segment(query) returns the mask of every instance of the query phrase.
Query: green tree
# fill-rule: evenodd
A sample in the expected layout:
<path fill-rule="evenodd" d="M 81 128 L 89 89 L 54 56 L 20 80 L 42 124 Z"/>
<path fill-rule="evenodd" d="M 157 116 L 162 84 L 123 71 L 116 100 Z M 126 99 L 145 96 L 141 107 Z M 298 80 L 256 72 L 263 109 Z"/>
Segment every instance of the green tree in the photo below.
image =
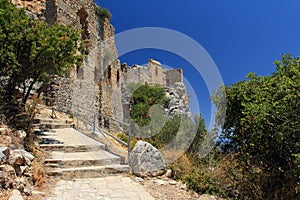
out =
<path fill-rule="evenodd" d="M 195 115 L 194 118 L 196 122 L 197 130 L 197 132 L 194 138 L 193 142 L 190 146 L 188 150 L 189 153 L 193 153 L 198 154 L 200 149 L 203 144 L 205 135 L 207 134 L 207 131 L 205 126 L 205 122 L 201 115 L 201 114 L 199 115 Z"/>
<path fill-rule="evenodd" d="M 18 9 L 7 0 L 0 0 L 0 8 L 6 12 L 0 12 L 0 58 L 1 76 L 6 80 L 2 82 L 6 92 L 5 97 L 10 100 L 17 98 L 21 89 L 22 95 L 21 102 L 24 107 L 36 82 L 43 83 L 48 82 L 53 75 L 67 76 L 75 65 L 80 65 L 82 61 L 82 56 L 78 53 L 81 46 L 80 33 L 69 26 L 55 24 L 51 26 L 29 18 L 22 9 Z"/>
<path fill-rule="evenodd" d="M 134 122 L 135 122 L 140 126 L 144 126 L 149 125 L 149 124 L 151 120 L 149 111 L 152 106 L 155 105 L 161 105 L 164 107 L 166 103 L 165 94 L 165 93 L 164 89 L 158 86 L 154 86 L 142 85 L 133 92 L 132 97 L 133 101 L 131 113 L 131 116 Z"/>
<path fill-rule="evenodd" d="M 236 186 L 239 190 L 240 198 L 247 199 L 299 199 L 299 183 L 300 174 L 299 161 L 300 149 L 299 145 L 300 139 L 300 58 L 293 58 L 289 55 L 284 55 L 281 61 L 275 61 L 276 70 L 272 75 L 262 77 L 251 73 L 242 81 L 225 87 L 226 95 L 226 116 L 221 137 L 224 151 L 234 153 L 236 156 L 241 173 L 236 173 Z M 223 95 L 216 95 L 213 99 L 220 110 L 224 109 L 223 105 L 224 101 Z"/>

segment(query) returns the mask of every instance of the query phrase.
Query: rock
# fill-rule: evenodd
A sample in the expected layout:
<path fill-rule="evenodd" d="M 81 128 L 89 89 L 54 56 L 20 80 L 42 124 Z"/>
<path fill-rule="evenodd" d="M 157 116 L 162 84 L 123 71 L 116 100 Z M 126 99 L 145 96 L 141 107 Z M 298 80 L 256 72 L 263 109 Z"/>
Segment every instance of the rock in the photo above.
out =
<path fill-rule="evenodd" d="M 36 199 L 40 199 L 46 195 L 46 193 L 44 192 L 33 190 L 32 192 L 32 196 L 36 198 Z"/>
<path fill-rule="evenodd" d="M 200 200 L 217 200 L 217 198 L 211 195 L 205 194 L 204 194 L 200 196 L 199 199 Z"/>
<path fill-rule="evenodd" d="M 25 158 L 23 156 L 19 155 L 11 155 L 8 161 L 9 164 L 12 165 L 22 165 L 26 163 Z"/>
<path fill-rule="evenodd" d="M 8 162 L 11 165 L 26 165 L 24 164 L 30 165 L 32 160 L 34 159 L 34 156 L 27 152 L 27 151 L 20 149 L 15 149 L 17 150 L 12 150 Z"/>
<path fill-rule="evenodd" d="M 187 190 L 187 185 L 186 184 L 182 184 L 180 187 L 180 189 L 185 190 Z"/>
<path fill-rule="evenodd" d="M 173 86 L 166 89 L 166 97 L 169 101 L 166 109 L 165 110 L 167 116 L 171 116 L 171 117 L 175 115 L 186 116 L 190 118 L 192 117 L 188 104 L 188 101 L 186 95 L 186 91 L 185 87 L 183 83 L 175 83 Z"/>
<path fill-rule="evenodd" d="M 17 149 L 12 151 L 13 155 L 21 155 L 25 158 L 28 158 L 31 162 L 34 158 L 34 156 L 28 152 L 22 149 Z"/>
<path fill-rule="evenodd" d="M 171 169 L 167 169 L 165 174 L 163 175 L 166 177 L 171 178 L 172 176 L 172 170 Z"/>
<path fill-rule="evenodd" d="M 9 148 L 7 147 L 0 147 L 0 164 L 2 164 L 6 163 L 8 158 L 9 158 L 10 152 Z"/>
<path fill-rule="evenodd" d="M 140 177 L 135 177 L 135 181 L 138 182 L 143 182 L 144 179 Z"/>
<path fill-rule="evenodd" d="M 25 187 L 23 191 L 23 195 L 24 194 L 28 196 L 32 195 L 32 191 L 29 187 Z"/>
<path fill-rule="evenodd" d="M 150 144 L 146 142 L 142 141 L 138 141 L 135 146 L 131 153 L 130 158 L 130 165 L 134 174 L 135 174 L 142 177 L 148 176 L 161 175 L 161 174 L 166 166 L 162 154 L 154 147 Z"/>
<path fill-rule="evenodd" d="M 7 165 L 2 165 L 0 166 L 0 170 L 2 170 L 5 175 L 3 176 L 6 176 L 10 178 L 15 178 L 16 176 L 16 174 L 14 168 L 10 165 L 5 164 Z"/>
<path fill-rule="evenodd" d="M 9 148 L 7 147 L 0 147 L 0 152 L 6 156 L 8 158 L 9 158 L 10 152 Z"/>
<path fill-rule="evenodd" d="M 1 169 L 0 171 L 0 188 L 5 184 L 5 180 L 4 173 Z"/>
<path fill-rule="evenodd" d="M 152 182 L 155 183 L 159 185 L 166 185 L 167 182 L 163 180 L 159 179 L 155 180 Z"/>
<path fill-rule="evenodd" d="M 25 172 L 28 172 L 28 167 L 26 166 L 22 166 L 16 165 L 15 168 L 16 174 L 19 176 L 23 175 Z"/>
<path fill-rule="evenodd" d="M 21 191 L 15 190 L 13 190 L 12 194 L 9 199 L 10 200 L 23 200 L 23 198 L 20 192 Z"/>
<path fill-rule="evenodd" d="M 171 185 L 176 185 L 178 183 L 174 180 L 173 180 L 168 183 Z"/>
<path fill-rule="evenodd" d="M 19 138 L 24 139 L 26 136 L 27 135 L 25 131 L 24 130 L 20 130 L 16 132 L 18 133 L 17 134 Z"/>

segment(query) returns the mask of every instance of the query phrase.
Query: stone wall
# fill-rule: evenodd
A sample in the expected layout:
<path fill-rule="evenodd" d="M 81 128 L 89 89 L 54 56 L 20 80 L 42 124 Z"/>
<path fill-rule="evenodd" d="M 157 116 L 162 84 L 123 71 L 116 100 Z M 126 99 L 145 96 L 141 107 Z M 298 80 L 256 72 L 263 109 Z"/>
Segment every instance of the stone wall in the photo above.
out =
<path fill-rule="evenodd" d="M 175 69 L 171 70 L 166 70 L 164 71 L 165 77 L 166 85 L 173 85 L 178 82 L 183 82 L 183 76 L 182 69 Z"/>
<path fill-rule="evenodd" d="M 38 19 L 44 21 L 45 21 L 46 2 L 46 1 L 47 0 L 12 0 L 10 1 L 18 7 L 26 8 L 26 12 L 30 17 L 34 19 Z"/>
<path fill-rule="evenodd" d="M 76 29 L 81 30 L 84 44 L 84 50 L 85 58 L 82 66 L 73 70 L 70 77 L 66 78 L 56 78 L 52 81 L 56 87 L 50 87 L 51 95 L 57 100 L 52 104 L 61 110 L 75 114 L 77 113 L 93 123 L 94 115 L 96 112 L 111 118 L 123 119 L 121 87 L 123 80 L 123 73 L 118 59 L 118 54 L 115 46 L 114 35 L 114 29 L 109 20 L 105 18 L 100 17 L 97 5 L 91 0 L 44 0 L 40 1 L 34 0 L 14 0 L 15 4 L 25 8 L 33 13 L 38 13 L 43 12 L 45 20 L 50 25 L 54 23 L 70 24 Z M 99 117 L 101 125 L 109 125 L 109 122 Z"/>
<path fill-rule="evenodd" d="M 114 39 L 114 28 L 108 19 L 100 17 L 97 5 L 91 0 L 44 0 L 40 1 L 34 0 L 12 0 L 16 5 L 27 8 L 33 18 L 45 21 L 50 25 L 54 23 L 70 24 L 76 29 L 81 30 L 84 49 L 85 58 L 81 67 L 74 69 L 69 78 L 61 78 L 55 77 L 52 82 L 54 83 L 50 89 L 51 96 L 57 100 L 52 104 L 61 110 L 75 114 L 79 114 L 91 122 L 93 122 L 95 113 L 100 114 L 98 117 L 100 125 L 110 128 L 117 131 L 118 129 L 118 123 L 112 119 L 124 121 L 124 114 L 128 119 L 128 113 L 130 97 L 126 96 L 126 83 L 139 82 L 152 85 L 160 85 L 166 87 L 173 85 L 177 82 L 182 82 L 182 69 L 170 70 L 163 69 L 161 64 L 157 61 L 150 59 L 146 67 L 135 65 L 131 67 L 124 65 L 120 65 Z"/>
<path fill-rule="evenodd" d="M 168 86 L 174 85 L 177 82 L 183 82 L 182 71 L 182 69 L 163 69 L 161 63 L 152 59 L 149 59 L 148 62 L 147 66 L 134 65 L 131 67 L 129 67 L 126 73 L 126 83 L 140 83 L 153 85 Z"/>

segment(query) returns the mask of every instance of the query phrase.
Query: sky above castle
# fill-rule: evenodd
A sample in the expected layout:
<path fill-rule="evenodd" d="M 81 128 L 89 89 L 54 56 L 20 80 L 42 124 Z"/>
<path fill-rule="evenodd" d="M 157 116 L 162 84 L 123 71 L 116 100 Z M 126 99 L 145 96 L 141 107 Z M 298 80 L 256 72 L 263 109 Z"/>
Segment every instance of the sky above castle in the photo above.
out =
<path fill-rule="evenodd" d="M 300 14 L 300 0 L 290 0 L 286 1 L 280 0 L 265 1 L 259 0 L 228 0 L 224 1 L 218 0 L 192 0 L 188 1 L 178 0 L 159 0 L 145 1 L 129 0 L 125 1 L 107 0 L 96 0 L 97 4 L 109 9 L 113 16 L 111 22 L 114 26 L 116 30 L 116 34 L 132 29 L 144 27 L 160 27 L 174 30 L 186 35 L 194 40 L 202 46 L 210 56 L 218 69 L 225 84 L 230 84 L 242 80 L 248 72 L 252 72 L 262 75 L 267 75 L 272 73 L 276 69 L 272 61 L 280 59 L 282 53 L 289 53 L 295 56 L 299 56 L 300 52 L 300 28 L 299 24 Z M 149 58 L 153 58 L 161 62 L 162 64 L 176 68 L 183 68 L 185 78 L 193 88 L 196 94 L 191 94 L 193 97 L 198 99 L 199 109 L 208 124 L 211 112 L 210 108 L 209 93 L 205 82 L 192 64 L 187 59 L 180 56 L 173 52 L 169 52 L 159 49 L 147 48 L 133 51 L 125 54 L 120 57 L 121 62 L 125 62 L 129 65 L 136 64 L 145 64 Z M 198 112 L 194 105 L 192 105 L 193 113 Z"/>

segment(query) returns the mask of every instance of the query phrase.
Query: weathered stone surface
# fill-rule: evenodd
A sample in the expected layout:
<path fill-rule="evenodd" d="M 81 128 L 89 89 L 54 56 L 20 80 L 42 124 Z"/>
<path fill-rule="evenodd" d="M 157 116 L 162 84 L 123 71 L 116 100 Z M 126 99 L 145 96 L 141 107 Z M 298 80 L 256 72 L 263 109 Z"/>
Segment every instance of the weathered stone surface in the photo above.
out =
<path fill-rule="evenodd" d="M 13 189 L 12 194 L 9 199 L 10 200 L 23 200 L 23 198 L 20 192 L 21 191 L 15 190 L 14 191 Z"/>
<path fill-rule="evenodd" d="M 26 159 L 29 159 L 31 162 L 34 158 L 34 156 L 28 152 L 22 149 L 15 149 L 17 150 L 12 150 L 11 153 L 11 158 L 15 160 L 17 160 L 12 164 L 16 164 L 19 165 L 24 164 L 26 163 Z"/>
<path fill-rule="evenodd" d="M 1 165 L 0 167 L 0 171 L 1 169 L 4 173 L 6 177 L 15 178 L 16 176 L 14 168 L 10 165 L 6 164 L 5 165 Z"/>
<path fill-rule="evenodd" d="M 169 102 L 166 109 L 165 109 L 167 116 L 172 116 L 176 115 L 187 116 L 190 118 L 192 117 L 188 104 L 188 100 L 186 94 L 186 89 L 184 83 L 177 82 L 179 83 L 173 83 L 172 87 L 168 87 L 166 90 L 166 98 L 169 99 Z"/>
<path fill-rule="evenodd" d="M 132 169 L 133 173 L 139 176 L 147 176 L 160 175 L 162 174 L 157 174 L 157 172 L 162 171 L 163 171 L 166 166 L 163 158 L 161 153 L 154 147 L 150 144 L 146 142 L 142 141 L 138 141 L 135 146 L 131 153 L 130 158 L 130 165 Z"/>
<path fill-rule="evenodd" d="M 15 168 L 16 174 L 19 176 L 23 175 L 25 172 L 28 172 L 28 167 L 26 166 L 22 166 L 16 165 Z"/>
<path fill-rule="evenodd" d="M 19 130 L 18 132 L 17 130 L 17 135 L 22 139 L 24 139 L 26 136 L 27 135 L 25 131 L 21 130 Z"/>
<path fill-rule="evenodd" d="M 163 180 L 159 179 L 153 181 L 154 183 L 159 185 L 163 185 L 167 184 L 167 182 Z"/>
<path fill-rule="evenodd" d="M 6 162 L 9 157 L 10 151 L 8 147 L 0 147 L 0 164 L 2 164 Z"/>
<path fill-rule="evenodd" d="M 199 199 L 200 200 L 217 200 L 217 198 L 211 195 L 205 194 L 204 194 L 200 196 Z"/>
<path fill-rule="evenodd" d="M 27 187 L 25 187 L 23 191 L 23 195 L 24 194 L 28 196 L 32 194 L 32 192 L 31 188 Z"/>

